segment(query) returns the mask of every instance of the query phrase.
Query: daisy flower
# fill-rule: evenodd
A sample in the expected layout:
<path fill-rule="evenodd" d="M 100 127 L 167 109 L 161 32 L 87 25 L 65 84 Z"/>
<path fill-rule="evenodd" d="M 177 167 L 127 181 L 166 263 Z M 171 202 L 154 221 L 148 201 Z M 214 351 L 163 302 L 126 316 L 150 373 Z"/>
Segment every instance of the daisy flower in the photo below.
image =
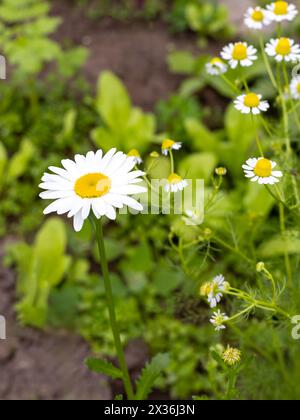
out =
<path fill-rule="evenodd" d="M 293 99 L 298 100 L 300 99 L 300 76 L 293 78 L 290 85 L 290 91 Z"/>
<path fill-rule="evenodd" d="M 128 154 L 127 156 L 129 157 L 133 157 L 135 161 L 136 164 L 139 165 L 142 163 L 143 163 L 143 159 L 142 159 L 140 154 L 138 150 L 136 149 L 132 149 Z"/>
<path fill-rule="evenodd" d="M 250 7 L 246 12 L 244 21 L 246 26 L 252 29 L 260 30 L 271 23 L 271 20 L 267 12 L 263 8 L 259 7 Z"/>
<path fill-rule="evenodd" d="M 251 179 L 252 182 L 257 182 L 260 184 L 266 184 L 273 185 L 281 180 L 277 179 L 280 178 L 284 175 L 281 171 L 274 171 L 274 168 L 278 165 L 272 161 L 262 157 L 260 158 L 255 158 L 249 159 L 243 167 L 246 177 Z"/>
<path fill-rule="evenodd" d="M 167 156 L 170 151 L 173 150 L 180 150 L 182 146 L 182 143 L 178 142 L 176 142 L 170 139 L 167 139 L 163 141 L 162 146 L 162 154 L 166 156 Z"/>
<path fill-rule="evenodd" d="M 213 76 L 218 76 L 227 72 L 228 68 L 228 67 L 221 58 L 215 57 L 210 62 L 206 64 L 206 69 L 207 73 Z"/>
<path fill-rule="evenodd" d="M 248 114 L 253 113 L 251 114 L 257 115 L 268 110 L 270 106 L 268 102 L 264 100 L 262 100 L 262 95 L 258 95 L 254 93 L 248 93 L 240 96 L 235 100 L 234 105 L 235 103 L 235 108 L 240 111 L 244 114 Z"/>
<path fill-rule="evenodd" d="M 279 23 L 285 21 L 291 21 L 297 16 L 298 12 L 295 5 L 289 3 L 285 1 L 276 1 L 266 7 L 268 16 L 271 20 Z"/>
<path fill-rule="evenodd" d="M 221 53 L 222 58 L 228 61 L 231 68 L 235 69 L 239 64 L 243 67 L 250 67 L 257 58 L 257 50 L 253 46 L 249 46 L 246 42 L 239 42 L 234 44 L 230 43 L 229 45 L 224 47 Z"/>
<path fill-rule="evenodd" d="M 229 319 L 228 316 L 224 313 L 222 313 L 219 309 L 218 311 L 214 313 L 210 320 L 211 323 L 215 326 L 215 330 L 218 331 L 220 331 L 226 329 L 226 326 L 223 324 Z"/>
<path fill-rule="evenodd" d="M 300 60 L 300 48 L 299 44 L 296 44 L 294 40 L 287 38 L 282 37 L 277 39 L 271 39 L 269 43 L 267 43 L 265 50 L 267 54 L 271 57 L 275 57 L 276 61 L 280 62 L 284 61 L 289 62 L 295 62 Z"/>
<path fill-rule="evenodd" d="M 182 178 L 182 177 L 175 173 L 173 173 L 168 177 L 167 182 L 165 186 L 165 191 L 168 192 L 176 192 L 181 191 L 188 186 L 188 182 Z"/>
<path fill-rule="evenodd" d="M 223 292 L 225 292 L 229 287 L 229 283 L 226 282 L 224 277 L 223 275 L 219 275 L 214 278 L 212 282 L 205 283 L 201 288 L 200 290 L 200 294 L 208 298 L 208 304 L 209 302 L 211 308 L 215 308 L 217 305 L 221 300 L 223 296 Z"/>
<path fill-rule="evenodd" d="M 227 349 L 222 353 L 222 358 L 223 360 L 227 365 L 232 367 L 238 364 L 241 360 L 241 356 L 242 354 L 240 350 L 235 348 L 233 348 L 228 345 Z"/>
<path fill-rule="evenodd" d="M 55 167 L 50 167 L 51 174 L 45 173 L 39 187 L 46 190 L 39 195 L 43 199 L 56 200 L 44 210 L 44 214 L 48 214 L 56 212 L 60 215 L 67 213 L 69 218 L 73 217 L 74 228 L 77 232 L 82 229 L 84 222 L 92 211 L 99 220 L 103 215 L 114 221 L 116 217 L 116 208 L 123 208 L 125 205 L 139 211 L 143 210 L 143 206 L 130 196 L 136 194 L 143 193 L 147 191 L 144 187 L 135 185 L 143 181 L 140 177 L 145 174 L 141 171 L 132 171 L 136 163 L 134 159 L 121 152 L 116 152 L 115 148 L 103 155 L 102 149 L 95 152 L 90 152 L 85 156 L 77 154 L 73 160 L 62 160 L 62 164 L 63 168 Z"/>

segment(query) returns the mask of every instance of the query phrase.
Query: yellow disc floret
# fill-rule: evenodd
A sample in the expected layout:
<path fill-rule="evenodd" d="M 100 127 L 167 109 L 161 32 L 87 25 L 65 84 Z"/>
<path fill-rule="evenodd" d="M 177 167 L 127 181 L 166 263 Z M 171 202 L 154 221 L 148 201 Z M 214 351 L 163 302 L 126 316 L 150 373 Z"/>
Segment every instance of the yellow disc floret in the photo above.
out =
<path fill-rule="evenodd" d="M 276 53 L 283 56 L 289 55 L 291 52 L 292 48 L 290 40 L 287 38 L 280 38 L 278 41 L 276 48 Z"/>
<path fill-rule="evenodd" d="M 272 174 L 272 164 L 270 160 L 263 158 L 258 161 L 254 169 L 254 171 L 255 175 L 261 177 L 261 178 L 270 177 Z"/>
<path fill-rule="evenodd" d="M 285 1 L 277 1 L 276 3 L 275 1 L 274 13 L 277 15 L 286 15 L 288 12 L 288 3 Z"/>
<path fill-rule="evenodd" d="M 234 366 L 238 364 L 241 360 L 241 352 L 240 350 L 235 348 L 231 348 L 229 345 L 226 350 L 223 352 L 222 357 L 223 361 L 228 365 L 230 366 Z"/>
<path fill-rule="evenodd" d="M 177 184 L 181 182 L 182 180 L 181 176 L 177 175 L 179 174 L 174 173 L 172 174 L 168 177 L 168 183 L 171 184 Z"/>
<path fill-rule="evenodd" d="M 98 198 L 105 195 L 110 191 L 111 185 L 111 180 L 105 175 L 101 173 L 90 173 L 79 178 L 75 183 L 74 190 L 79 197 L 84 198 Z"/>
<path fill-rule="evenodd" d="M 252 13 L 252 19 L 257 22 L 262 22 L 264 19 L 264 15 L 262 11 L 258 9 L 256 10 Z"/>
<path fill-rule="evenodd" d="M 133 157 L 140 158 L 141 156 L 138 150 L 137 149 L 134 149 L 130 150 L 130 151 L 127 156 L 129 157 Z"/>
<path fill-rule="evenodd" d="M 162 146 L 162 150 L 168 150 L 173 149 L 171 148 L 175 145 L 175 141 L 174 141 L 170 139 L 167 139 L 163 141 Z"/>
<path fill-rule="evenodd" d="M 232 58 L 239 61 L 247 59 L 248 55 L 247 51 L 247 47 L 245 44 L 241 43 L 236 43 L 238 44 L 235 44 L 232 55 Z"/>
<path fill-rule="evenodd" d="M 217 57 L 216 57 L 211 60 L 211 64 L 214 65 L 222 64 L 224 63 L 221 58 Z"/>
<path fill-rule="evenodd" d="M 260 99 L 259 96 L 254 93 L 250 93 L 246 95 L 244 100 L 244 104 L 246 107 L 253 108 L 258 107 L 260 103 Z"/>

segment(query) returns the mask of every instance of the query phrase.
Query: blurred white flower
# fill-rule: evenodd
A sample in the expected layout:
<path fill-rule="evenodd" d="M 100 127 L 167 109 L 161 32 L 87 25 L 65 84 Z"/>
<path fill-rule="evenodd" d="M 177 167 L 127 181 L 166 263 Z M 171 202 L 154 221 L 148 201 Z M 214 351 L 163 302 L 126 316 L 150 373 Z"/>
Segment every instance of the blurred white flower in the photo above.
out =
<path fill-rule="evenodd" d="M 298 12 L 295 5 L 293 4 L 289 4 L 288 2 L 284 1 L 276 1 L 271 4 L 266 6 L 267 14 L 269 18 L 271 20 L 279 23 L 285 21 L 291 21 L 297 16 Z"/>
<path fill-rule="evenodd" d="M 223 48 L 221 55 L 223 59 L 228 61 L 231 68 L 235 69 L 239 64 L 243 67 L 250 67 L 253 63 L 258 58 L 257 54 L 257 50 L 253 46 L 249 46 L 246 42 L 240 42 L 236 43 L 231 43 Z"/>
<path fill-rule="evenodd" d="M 257 182 L 260 184 L 266 184 L 273 185 L 281 181 L 277 178 L 281 178 L 284 174 L 280 171 L 274 171 L 274 169 L 277 165 L 277 163 L 262 157 L 258 159 L 256 158 L 249 159 L 243 167 L 246 177 L 251 179 L 252 182 Z"/>
<path fill-rule="evenodd" d="M 180 142 L 176 142 L 170 139 L 167 139 L 163 141 L 162 146 L 162 154 L 166 156 L 167 156 L 170 151 L 173 150 L 180 150 L 182 146 L 182 143 Z"/>
<path fill-rule="evenodd" d="M 246 93 L 248 94 L 241 95 L 235 100 L 234 105 L 235 103 L 235 108 L 240 111 L 244 114 L 248 114 L 253 113 L 251 114 L 257 115 L 261 113 L 262 112 L 266 112 L 270 107 L 269 103 L 265 100 L 262 100 L 262 95 L 258 95 L 254 93 Z"/>
<path fill-rule="evenodd" d="M 290 85 L 290 91 L 293 99 L 298 100 L 300 99 L 300 76 L 293 78 Z"/>
<path fill-rule="evenodd" d="M 207 73 L 214 76 L 218 76 L 227 72 L 228 68 L 228 67 L 221 58 L 215 57 L 210 62 L 206 64 L 206 69 Z"/>
<path fill-rule="evenodd" d="M 252 29 L 260 30 L 264 28 L 264 26 L 268 26 L 271 22 L 271 20 L 266 11 L 266 10 L 260 7 L 250 7 L 246 12 L 244 21 L 246 26 Z"/>
<path fill-rule="evenodd" d="M 228 316 L 224 313 L 222 313 L 219 309 L 218 311 L 214 313 L 210 320 L 211 323 L 215 326 L 215 330 L 218 331 L 220 331 L 226 329 L 226 326 L 223 324 L 229 319 Z"/>
<path fill-rule="evenodd" d="M 289 62 L 296 62 L 300 60 L 300 48 L 299 44 L 296 44 L 294 40 L 287 38 L 279 38 L 277 39 L 271 39 L 267 44 L 265 50 L 270 57 L 274 57 L 276 61 L 280 62 L 284 61 Z"/>
<path fill-rule="evenodd" d="M 181 191 L 188 186 L 188 182 L 182 178 L 182 177 L 177 174 L 173 173 L 168 177 L 167 182 L 165 186 L 165 191 L 168 192 L 176 192 Z"/>

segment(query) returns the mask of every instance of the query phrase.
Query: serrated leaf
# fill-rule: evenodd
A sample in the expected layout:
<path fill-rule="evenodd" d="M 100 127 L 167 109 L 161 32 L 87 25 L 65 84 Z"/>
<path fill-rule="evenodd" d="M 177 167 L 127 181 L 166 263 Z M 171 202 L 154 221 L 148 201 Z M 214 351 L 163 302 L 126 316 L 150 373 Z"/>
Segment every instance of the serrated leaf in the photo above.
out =
<path fill-rule="evenodd" d="M 166 369 L 169 363 L 169 355 L 166 353 L 159 353 L 154 357 L 148 365 L 144 368 L 140 377 L 137 383 L 137 387 L 136 400 L 145 400 L 149 395 L 156 381 L 164 370 Z"/>
<path fill-rule="evenodd" d="M 110 362 L 100 359 L 92 358 L 88 358 L 85 362 L 87 366 L 91 371 L 96 373 L 103 374 L 112 378 L 113 379 L 118 379 L 122 378 L 122 374 L 121 370 L 116 367 Z"/>

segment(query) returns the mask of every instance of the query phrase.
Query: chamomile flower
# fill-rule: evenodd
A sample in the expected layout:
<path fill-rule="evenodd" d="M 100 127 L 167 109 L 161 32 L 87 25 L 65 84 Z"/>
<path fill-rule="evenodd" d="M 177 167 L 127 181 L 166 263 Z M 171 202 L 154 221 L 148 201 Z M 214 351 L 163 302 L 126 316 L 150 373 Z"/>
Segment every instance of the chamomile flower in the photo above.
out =
<path fill-rule="evenodd" d="M 262 100 L 262 95 L 258 95 L 254 93 L 248 93 L 246 94 L 241 95 L 235 100 L 234 105 L 235 103 L 235 108 L 244 114 L 248 114 L 253 113 L 251 114 L 257 115 L 268 110 L 270 106 L 268 102 L 264 100 Z"/>
<path fill-rule="evenodd" d="M 300 76 L 293 78 L 290 85 L 290 89 L 291 95 L 293 99 L 298 100 L 300 99 Z"/>
<path fill-rule="evenodd" d="M 218 311 L 214 313 L 210 320 L 211 323 L 215 326 L 215 330 L 218 331 L 220 331 L 226 329 L 226 326 L 223 324 L 229 319 L 228 316 L 224 313 L 222 313 L 219 309 Z"/>
<path fill-rule="evenodd" d="M 205 283 L 203 286 L 201 286 L 200 292 L 201 296 L 207 297 L 209 303 L 211 308 L 215 308 L 221 301 L 224 292 L 230 287 L 229 283 L 226 282 L 224 276 L 222 275 L 217 275 L 213 280 L 213 281 Z"/>
<path fill-rule="evenodd" d="M 182 143 L 180 142 L 176 142 L 170 139 L 167 139 L 163 141 L 162 146 L 162 154 L 166 156 L 167 156 L 170 151 L 173 150 L 180 150 L 182 146 Z"/>
<path fill-rule="evenodd" d="M 173 173 L 168 177 L 167 182 L 165 186 L 165 191 L 168 192 L 176 192 L 181 191 L 188 186 L 188 182 L 182 178 L 182 177 L 175 173 Z"/>
<path fill-rule="evenodd" d="M 73 160 L 62 160 L 62 164 L 63 168 L 55 167 L 48 168 L 52 173 L 45 173 L 39 188 L 46 190 L 40 194 L 41 199 L 56 200 L 44 210 L 44 214 L 48 214 L 56 212 L 60 215 L 67 213 L 69 218 L 73 218 L 74 228 L 76 232 L 82 229 L 84 222 L 89 216 L 92 211 L 99 220 L 102 216 L 106 216 L 113 221 L 116 217 L 116 209 L 126 206 L 139 211 L 143 210 L 142 205 L 130 196 L 132 195 L 146 192 L 146 188 L 137 184 L 143 181 L 140 177 L 145 174 L 141 171 L 132 171 L 136 163 L 134 159 L 121 152 L 117 152 L 115 148 L 103 155 L 102 149 L 95 152 L 90 152 L 85 156 L 77 154 Z"/>
<path fill-rule="evenodd" d="M 207 73 L 213 76 L 218 76 L 227 72 L 228 68 L 228 67 L 221 58 L 217 57 L 214 57 L 210 62 L 206 64 L 206 69 Z"/>
<path fill-rule="evenodd" d="M 296 62 L 300 60 L 300 48 L 299 44 L 296 44 L 294 40 L 287 38 L 282 37 L 277 39 L 271 39 L 269 43 L 267 43 L 265 50 L 270 57 L 274 57 L 276 61 L 280 62 L 284 61 L 289 62 Z"/>
<path fill-rule="evenodd" d="M 136 164 L 139 165 L 142 163 L 143 163 L 143 159 L 142 159 L 140 154 L 138 150 L 136 149 L 132 149 L 128 154 L 127 156 L 129 157 L 133 157 L 135 161 Z"/>
<path fill-rule="evenodd" d="M 221 53 L 221 57 L 229 62 L 230 67 L 234 69 L 239 65 L 243 67 L 250 67 L 253 63 L 258 58 L 257 54 L 257 50 L 253 46 L 249 45 L 245 42 L 239 42 L 237 43 L 231 43 L 227 46 L 224 47 Z"/>
<path fill-rule="evenodd" d="M 279 180 L 284 174 L 280 171 L 275 171 L 274 169 L 277 165 L 276 163 L 268 159 L 262 157 L 260 158 L 255 158 L 249 159 L 243 167 L 246 177 L 249 178 L 253 182 L 257 182 L 260 184 L 266 184 L 273 185 L 279 182 Z"/>
<path fill-rule="evenodd" d="M 228 345 L 227 349 L 222 353 L 222 358 L 225 363 L 229 366 L 232 367 L 238 364 L 241 360 L 241 356 L 242 354 L 240 350 L 235 348 L 233 348 Z"/>
<path fill-rule="evenodd" d="M 284 1 L 276 1 L 266 7 L 267 12 L 268 16 L 271 20 L 279 23 L 285 21 L 291 21 L 297 16 L 298 12 L 295 5 L 293 4 L 289 4 L 288 2 Z"/>
<path fill-rule="evenodd" d="M 244 21 L 246 26 L 252 29 L 260 30 L 264 28 L 264 26 L 268 26 L 271 22 L 271 20 L 266 10 L 260 7 L 250 7 L 246 12 Z"/>

